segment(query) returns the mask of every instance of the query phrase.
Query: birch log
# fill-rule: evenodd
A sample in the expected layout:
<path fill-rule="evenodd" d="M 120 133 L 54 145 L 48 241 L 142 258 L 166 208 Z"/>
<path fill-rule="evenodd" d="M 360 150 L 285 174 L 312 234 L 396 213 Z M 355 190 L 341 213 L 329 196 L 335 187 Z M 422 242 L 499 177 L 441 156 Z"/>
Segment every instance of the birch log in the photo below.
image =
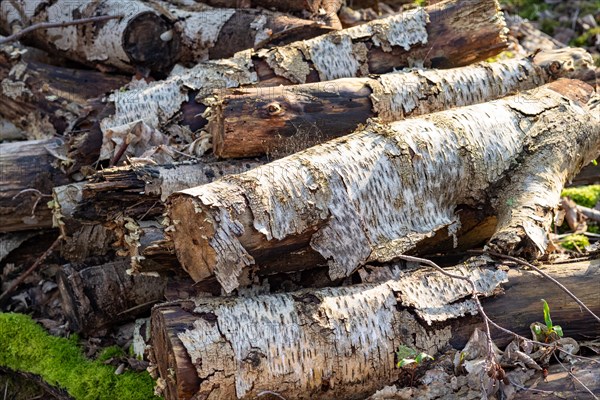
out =
<path fill-rule="evenodd" d="M 593 69 L 593 58 L 583 49 L 576 48 L 542 52 L 535 57 L 491 63 L 485 63 L 448 70 L 419 70 L 393 73 L 370 78 L 349 78 L 319 83 L 271 88 L 250 88 L 229 90 L 219 93 L 216 103 L 211 106 L 212 118 L 207 127 L 212 136 L 214 154 L 224 158 L 256 156 L 267 153 L 272 157 L 290 154 L 330 139 L 350 133 L 369 118 L 377 117 L 384 122 L 398 121 L 406 118 L 456 107 L 489 101 L 520 91 L 534 88 L 561 77 L 580 78 L 588 75 Z"/>
<path fill-rule="evenodd" d="M 302 83 L 388 72 L 393 69 L 422 64 L 429 66 L 446 68 L 464 65 L 488 58 L 506 47 L 505 24 L 496 0 L 449 0 L 437 5 L 399 14 L 356 27 L 327 34 L 316 38 L 266 50 L 240 52 L 230 59 L 202 63 L 189 70 L 178 70 L 165 80 L 148 84 L 140 82 L 132 90 L 115 92 L 110 96 L 107 110 L 95 120 L 86 119 L 85 124 L 90 125 L 99 120 L 99 128 L 85 135 L 78 134 L 71 142 L 69 155 L 74 161 L 74 170 L 88 164 L 91 155 L 98 157 L 103 135 L 109 135 L 111 130 L 141 120 L 151 128 L 159 128 L 166 132 L 187 129 L 197 133 L 208 122 L 202 117 L 210 101 L 206 99 L 215 90 L 257 84 L 269 86 Z"/>
<path fill-rule="evenodd" d="M 310 15 L 314 18 L 322 21 L 333 28 L 339 29 L 341 25 L 337 16 L 337 12 L 343 4 L 342 0 L 247 0 L 205 0 L 204 3 L 217 7 L 238 8 L 259 7 L 287 12 L 301 13 Z"/>
<path fill-rule="evenodd" d="M 178 306 L 159 306 L 153 310 L 152 321 L 153 352 L 161 378 L 158 383 L 167 399 L 252 399 L 265 390 L 272 390 L 289 399 L 320 399 L 361 398 L 394 381 L 399 375 L 394 358 L 397 347 L 402 343 L 434 355 L 448 344 L 452 330 L 442 322 L 448 319 L 475 312 L 475 305 L 469 297 L 470 289 L 466 282 L 449 279 L 429 270 L 420 269 L 399 273 L 397 279 L 381 283 L 303 291 L 281 294 L 223 298 L 195 298 Z M 486 262 L 475 261 L 454 268 L 455 273 L 470 275 L 480 290 L 489 295 L 506 276 L 505 272 L 485 267 Z M 419 322 L 420 317 L 429 323 L 436 322 L 434 327 Z"/>
<path fill-rule="evenodd" d="M 57 185 L 68 183 L 68 178 L 55 164 L 57 160 L 55 156 L 57 150 L 62 144 L 61 139 L 53 139 L 7 143 L 0 143 L 0 233 L 52 227 L 52 214 L 46 203 L 51 200 L 52 186 Z"/>
<path fill-rule="evenodd" d="M 166 8 L 176 21 L 174 25 L 176 30 L 180 33 L 182 50 L 180 61 L 184 63 L 193 64 L 211 59 L 231 58 L 236 52 L 248 49 L 257 49 L 269 46 L 285 44 L 300 40 L 309 39 L 331 31 L 332 29 L 314 21 L 298 18 L 285 14 L 258 9 L 246 9 L 220 8 L 200 10 L 172 6 Z"/>
<path fill-rule="evenodd" d="M 482 328 L 483 323 L 479 315 L 444 320 L 462 315 L 469 289 L 465 285 L 450 281 L 427 269 L 396 270 L 386 267 L 387 272 L 395 271 L 390 280 L 353 286 L 247 297 L 221 298 L 195 298 L 190 302 L 154 307 L 152 318 L 154 355 L 160 376 L 158 384 L 167 400 L 196 398 L 215 399 L 252 399 L 263 390 L 275 391 L 287 399 L 317 399 L 365 398 L 379 388 L 393 383 L 400 372 L 395 366 L 394 351 L 402 344 L 433 354 L 447 345 L 462 349 L 475 328 Z M 599 325 L 563 292 L 531 271 L 522 271 L 511 268 L 503 285 L 504 294 L 482 299 L 487 315 L 502 326 L 525 335 L 530 335 L 530 324 L 541 319 L 540 297 L 546 298 L 552 308 L 554 321 L 569 329 L 564 335 L 580 339 L 600 334 Z M 569 288 L 595 312 L 600 311 L 600 304 L 594 288 L 600 281 L 600 270 L 598 260 L 543 268 L 554 278 Z M 507 276 L 492 268 L 481 266 L 468 270 L 477 285 L 490 290 Z M 493 337 L 499 346 L 505 345 L 513 338 L 500 335 Z M 435 314 L 434 325 L 426 323 Z M 457 300 L 452 311 L 448 304 Z"/>
<path fill-rule="evenodd" d="M 489 208 L 498 217 L 499 232 L 493 235 L 491 244 L 508 253 L 534 255 L 546 249 L 546 230 L 552 220 L 551 211 L 558 203 L 563 183 L 600 152 L 600 125 L 597 112 L 586 110 L 585 103 L 594 90 L 584 82 L 562 79 L 538 89 L 493 102 L 455 109 L 385 125 L 373 123 L 346 137 L 342 137 L 247 172 L 173 194 L 167 208 L 173 225 L 172 236 L 179 261 L 196 282 L 215 276 L 226 292 L 238 287 L 238 279 L 253 269 L 270 269 L 285 260 L 289 269 L 309 267 L 297 251 L 328 263 L 331 279 L 343 277 L 368 262 L 385 262 L 417 247 L 420 242 L 441 230 L 454 237 L 461 226 L 460 207 Z"/>
<path fill-rule="evenodd" d="M 125 2 L 118 0 L 101 0 L 92 2 L 85 0 L 64 0 L 50 1 L 28 0 L 2 1 L 0 9 L 0 29 L 6 34 L 11 34 L 37 23 L 67 23 L 73 20 L 106 15 L 123 17 L 106 21 L 36 30 L 25 36 L 24 42 L 75 61 L 92 66 L 100 64 L 128 72 L 134 72 L 137 66 L 157 71 L 166 71 L 179 59 L 179 36 L 173 35 L 168 39 L 166 33 L 173 30 L 173 24 L 163 15 L 144 2 L 136 0 L 129 0 Z"/>
<path fill-rule="evenodd" d="M 45 64 L 31 59 L 26 55 L 31 51 L 18 46 L 5 45 L 0 47 L 0 115 L 15 124 L 15 126 L 25 131 L 29 139 L 44 139 L 57 135 L 61 135 L 72 128 L 79 117 L 86 114 L 84 110 L 87 105 L 87 100 L 102 96 L 126 84 L 130 79 L 119 75 L 111 75 L 95 71 L 68 68 Z"/>

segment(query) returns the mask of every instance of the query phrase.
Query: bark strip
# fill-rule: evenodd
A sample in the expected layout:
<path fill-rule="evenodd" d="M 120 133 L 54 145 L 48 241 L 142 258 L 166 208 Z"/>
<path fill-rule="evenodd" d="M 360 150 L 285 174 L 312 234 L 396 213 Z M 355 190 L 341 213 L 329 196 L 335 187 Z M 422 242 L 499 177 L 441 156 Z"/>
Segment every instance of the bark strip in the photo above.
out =
<path fill-rule="evenodd" d="M 197 281 L 215 276 L 226 292 L 233 291 L 252 268 L 267 269 L 286 259 L 288 269 L 307 268 L 307 255 L 328 262 L 331 279 L 343 277 L 368 262 L 385 262 L 417 247 L 420 242 L 443 230 L 455 237 L 461 225 L 460 207 L 490 207 L 499 220 L 499 232 L 494 235 L 492 244 L 509 253 L 533 255 L 544 249 L 545 230 L 552 219 L 551 212 L 558 202 L 562 185 L 600 152 L 600 125 L 594 112 L 588 112 L 584 105 L 594 89 L 581 82 L 563 79 L 535 90 L 492 102 L 455 109 L 390 124 L 373 123 L 346 137 L 339 138 L 239 175 L 230 176 L 207 185 L 178 192 L 171 196 L 168 210 L 173 226 L 172 236 L 178 258 L 186 271 Z"/>
<path fill-rule="evenodd" d="M 211 108 L 212 118 L 207 127 L 213 138 L 213 151 L 218 157 L 229 158 L 256 156 L 266 153 L 273 157 L 290 154 L 353 131 L 360 124 L 373 117 L 377 117 L 384 122 L 398 121 L 405 118 L 493 100 L 519 91 L 531 89 L 561 77 L 580 78 L 588 75 L 593 69 L 593 58 L 583 49 L 575 48 L 542 52 L 535 57 L 492 63 L 484 63 L 448 70 L 420 70 L 393 73 L 371 78 L 349 78 L 317 83 L 271 88 L 254 88 L 232 89 L 220 93 Z"/>
<path fill-rule="evenodd" d="M 153 351 L 161 378 L 158 384 L 167 399 L 205 398 L 210 399 L 253 399 L 263 390 L 276 390 L 284 398 L 305 399 L 362 398 L 395 380 L 400 370 L 395 367 L 395 351 L 401 343 L 434 355 L 449 343 L 451 331 L 445 320 L 476 313 L 475 303 L 469 298 L 470 288 L 465 282 L 450 279 L 430 270 L 418 269 L 399 272 L 396 279 L 378 283 L 335 288 L 314 289 L 288 293 L 242 297 L 216 298 L 197 297 L 178 306 L 159 306 L 152 311 Z M 472 261 L 452 268 L 455 273 L 471 275 L 481 293 L 489 296 L 506 277 L 506 272 L 487 267 L 483 260 Z M 435 327 L 428 326 L 425 321 L 437 321 Z"/>
<path fill-rule="evenodd" d="M 164 16 L 142 1 L 132 0 L 125 2 L 118 0 L 103 0 L 91 2 L 86 0 L 65 0 L 49 1 L 29 0 L 15 0 L 14 2 L 3 1 L 0 10 L 0 29 L 7 34 L 11 34 L 30 25 L 44 22 L 59 23 L 89 17 L 109 15 L 122 15 L 122 18 L 89 24 L 60 27 L 34 31 L 26 36 L 23 41 L 78 62 L 93 66 L 100 64 L 128 72 L 134 72 L 136 65 L 156 71 L 166 71 L 178 60 L 180 50 L 179 37 L 175 35 L 166 41 L 164 33 L 172 30 L 172 23 Z"/>

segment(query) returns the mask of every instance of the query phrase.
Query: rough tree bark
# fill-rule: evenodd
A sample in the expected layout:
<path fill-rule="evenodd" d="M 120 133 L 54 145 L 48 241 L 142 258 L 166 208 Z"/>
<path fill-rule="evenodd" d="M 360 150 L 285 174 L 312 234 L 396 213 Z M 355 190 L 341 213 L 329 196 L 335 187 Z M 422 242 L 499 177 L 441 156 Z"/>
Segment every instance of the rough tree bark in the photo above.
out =
<path fill-rule="evenodd" d="M 202 2 L 217 7 L 237 8 L 260 7 L 287 12 L 304 13 L 310 15 L 314 18 L 321 20 L 330 26 L 336 29 L 342 28 L 337 16 L 337 12 L 344 2 L 340 0 L 304 0 L 300 1 L 294 0 L 207 0 Z"/>
<path fill-rule="evenodd" d="M 97 266 L 88 267 L 75 265 L 65 265 L 57 275 L 63 310 L 70 323 L 70 328 L 78 332 L 91 333 L 118 323 L 129 320 L 148 312 L 154 304 L 164 300 L 164 293 L 167 283 L 167 279 L 162 277 L 143 275 L 130 276 L 126 273 L 129 266 L 128 259 Z"/>
<path fill-rule="evenodd" d="M 84 114 L 87 100 L 102 96 L 126 84 L 130 80 L 123 76 L 107 74 L 95 71 L 68 68 L 46 64 L 30 59 L 24 51 L 30 52 L 18 46 L 5 45 L 0 47 L 0 115 L 13 123 L 19 128 L 25 131 L 29 139 L 43 139 L 62 134 L 72 128 L 78 118 Z"/>
<path fill-rule="evenodd" d="M 384 280 L 347 287 L 305 290 L 291 293 L 228 298 L 203 298 L 155 307 L 152 315 L 154 359 L 160 376 L 158 385 L 167 399 L 204 398 L 208 399 L 253 398 L 263 390 L 275 391 L 285 398 L 306 399 L 364 398 L 378 389 L 395 381 L 400 370 L 395 367 L 394 353 L 400 343 L 433 354 L 448 345 L 461 349 L 475 328 L 482 325 L 481 317 L 468 315 L 472 309 L 465 301 L 471 291 L 465 282 L 452 280 L 426 268 L 406 269 L 384 267 Z M 529 336 L 530 323 L 541 320 L 540 296 L 545 297 L 551 304 L 554 320 L 571 329 L 564 335 L 581 338 L 600 333 L 594 318 L 580 311 L 577 305 L 550 282 L 532 273 L 510 269 L 507 284 L 502 284 L 506 294 L 482 299 L 487 315 L 507 328 Z M 600 307 L 593 285 L 600 282 L 600 264 L 595 261 L 572 265 L 550 266 L 548 272 L 571 289 L 596 312 Z M 508 275 L 482 263 L 479 267 L 458 266 L 459 274 L 468 273 L 484 292 L 490 293 Z M 504 345 L 513 338 L 497 336 L 497 344 Z"/>
<path fill-rule="evenodd" d="M 153 352 L 160 375 L 158 386 L 164 386 L 164 395 L 169 399 L 188 399 L 194 396 L 209 399 L 253 398 L 263 390 L 275 390 L 285 398 L 307 399 L 362 398 L 398 377 L 399 370 L 395 368 L 394 352 L 401 343 L 435 354 L 449 342 L 451 329 L 439 323 L 449 318 L 475 312 L 475 304 L 468 298 L 470 290 L 467 282 L 448 279 L 429 270 L 422 269 L 408 272 L 399 272 L 396 280 L 389 280 L 384 283 L 301 291 L 292 293 L 224 298 L 196 298 L 178 305 L 159 306 L 153 310 L 152 322 Z M 455 273 L 471 275 L 482 293 L 490 294 L 507 275 L 502 271 L 484 268 L 485 262 L 474 262 L 456 267 Z M 428 328 L 419 323 L 416 316 L 430 322 L 437 321 L 436 328 Z"/>
<path fill-rule="evenodd" d="M 437 5 L 400 14 L 352 28 L 335 32 L 312 39 L 266 50 L 240 52 L 230 59 L 202 63 L 186 71 L 178 71 L 166 80 L 149 84 L 140 83 L 137 88 L 112 94 L 107 110 L 96 117 L 100 124 L 85 135 L 78 134 L 71 143 L 69 155 L 74 161 L 73 170 L 89 163 L 90 156 L 98 155 L 103 135 L 110 134 L 109 130 L 140 120 L 150 127 L 162 129 L 166 132 L 184 126 L 192 131 L 199 131 L 207 122 L 202 116 L 210 101 L 206 99 L 214 90 L 256 84 L 271 86 L 329 80 L 338 78 L 388 72 L 395 68 L 421 64 L 429 66 L 447 68 L 464 65 L 488 58 L 506 47 L 505 25 L 496 0 L 449 0 Z M 85 123 L 93 125 L 94 121 L 88 119 Z"/>
<path fill-rule="evenodd" d="M 151 271 L 156 269 L 166 268 L 177 263 L 170 243 L 154 243 L 164 240 L 163 227 L 158 221 L 164 210 L 163 201 L 173 192 L 208 182 L 225 175 L 244 172 L 263 163 L 255 160 L 240 160 L 238 161 L 219 161 L 208 163 L 185 163 L 161 166 L 141 165 L 112 168 L 100 171 L 89 181 L 53 187 L 53 207 L 54 219 L 65 239 L 65 243 L 62 248 L 62 256 L 73 262 L 83 261 L 92 255 L 99 256 L 107 255 L 116 250 L 123 256 L 132 256 L 133 268 L 139 271 Z"/>
<path fill-rule="evenodd" d="M 128 72 L 134 72 L 137 66 L 157 71 L 166 71 L 179 59 L 180 45 L 178 36 L 172 35 L 170 39 L 163 34 L 173 29 L 172 23 L 164 16 L 142 1 L 132 0 L 125 2 L 118 0 L 103 0 L 91 2 L 84 0 L 60 0 L 54 1 L 16 0 L 14 1 L 3 1 L 0 7 L 0 29 L 5 34 L 11 34 L 34 24 L 43 22 L 60 23 L 88 17 L 111 15 L 122 15 L 122 18 L 88 24 L 36 30 L 26 36 L 22 41 L 78 62 L 93 66 L 100 64 Z"/>
<path fill-rule="evenodd" d="M 47 207 L 47 203 L 51 198 L 52 188 L 56 185 L 62 185 L 68 182 L 68 178 L 56 165 L 57 160 L 55 156 L 57 150 L 62 144 L 61 139 L 51 139 L 0 144 L 0 217 L 1 221 L 0 232 L 9 232 L 52 227 L 52 211 Z"/>
<path fill-rule="evenodd" d="M 580 78 L 593 71 L 593 59 L 585 50 L 576 48 L 551 51 L 540 53 L 536 57 L 492 63 L 485 63 L 448 70 L 423 70 L 393 73 L 371 78 L 349 78 L 319 83 L 271 88 L 250 88 L 229 90 L 219 93 L 216 103 L 211 106 L 212 118 L 207 127 L 212 136 L 214 154 L 224 158 L 258 156 L 266 153 L 272 156 L 287 155 L 330 139 L 350 133 L 369 118 L 377 117 L 384 122 L 398 121 L 405 118 L 496 99 L 518 91 L 534 88 L 561 77 Z"/>
<path fill-rule="evenodd" d="M 489 245 L 502 251 L 534 257 L 545 250 L 547 242 L 546 232 L 552 220 L 552 210 L 558 202 L 563 183 L 575 175 L 577 171 L 600 153 L 600 124 L 597 113 L 587 111 L 585 105 L 594 88 L 579 81 L 562 79 L 537 89 L 493 102 L 455 109 L 385 125 L 373 123 L 356 132 L 241 174 L 223 178 L 210 184 L 175 193 L 169 199 L 168 210 L 173 226 L 171 234 L 179 261 L 196 282 L 215 275 L 225 291 L 230 292 L 254 269 L 305 268 L 316 262 L 328 263 L 330 276 L 334 279 L 346 276 L 366 262 L 385 262 L 417 247 L 419 243 L 440 231 L 457 238 L 462 223 L 461 208 L 485 208 L 498 218 L 498 228 Z"/>
<path fill-rule="evenodd" d="M 332 29 L 314 21 L 298 18 L 285 14 L 257 9 L 245 9 L 223 8 L 200 10 L 189 9 L 181 7 L 171 6 L 166 8 L 176 21 L 174 25 L 181 38 L 182 51 L 180 61 L 192 65 L 202 61 L 232 57 L 236 52 L 248 49 L 259 49 L 267 46 L 280 45 L 311 38 L 331 31 Z"/>

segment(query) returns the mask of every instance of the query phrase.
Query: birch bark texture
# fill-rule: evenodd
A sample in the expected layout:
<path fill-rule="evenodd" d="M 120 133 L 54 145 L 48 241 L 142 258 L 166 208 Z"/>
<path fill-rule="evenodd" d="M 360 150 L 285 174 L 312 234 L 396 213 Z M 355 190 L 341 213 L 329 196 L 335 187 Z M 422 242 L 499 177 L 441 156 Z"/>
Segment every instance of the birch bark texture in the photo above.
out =
<path fill-rule="evenodd" d="M 401 68 L 413 65 L 424 65 L 447 68 L 465 65 L 488 58 L 502 51 L 507 45 L 505 22 L 496 0 L 448 0 L 440 4 L 395 15 L 359 26 L 334 32 L 311 39 L 255 52 L 250 50 L 236 53 L 232 58 L 201 63 L 190 69 L 176 69 L 168 79 L 150 84 L 141 84 L 125 92 L 114 92 L 108 100 L 115 106 L 114 113 L 99 123 L 104 134 L 110 129 L 140 120 L 151 127 L 163 127 L 181 112 L 182 105 L 192 98 L 198 103 L 211 103 L 204 100 L 216 90 L 259 84 L 270 86 L 294 84 L 388 72 L 395 68 Z M 185 125 L 194 125 L 189 120 Z M 202 114 L 202 110 L 193 115 Z"/>
<path fill-rule="evenodd" d="M 347 78 L 319 83 L 313 83 L 272 88 L 242 88 L 220 92 L 211 106 L 211 118 L 207 128 L 212 137 L 214 155 L 224 158 L 235 158 L 256 156 L 267 154 L 272 157 L 294 153 L 330 139 L 350 133 L 369 118 L 377 117 L 383 122 L 399 121 L 405 118 L 493 100 L 524 90 L 532 89 L 561 77 L 580 79 L 593 70 L 593 58 L 585 50 L 577 48 L 544 51 L 534 57 L 489 63 L 483 63 L 446 70 L 423 70 L 403 71 L 366 78 Z"/>
<path fill-rule="evenodd" d="M 21 30 L 32 24 L 45 22 L 54 23 L 67 23 L 73 20 L 106 15 L 123 16 L 120 18 L 91 24 L 75 25 L 38 30 L 28 34 L 24 41 L 72 60 L 93 66 L 99 64 L 133 73 L 138 66 L 161 72 L 167 71 L 179 59 L 180 45 L 178 36 L 172 36 L 169 41 L 164 34 L 172 30 L 174 26 L 166 17 L 144 2 L 136 0 L 129 0 L 125 2 L 118 0 L 103 0 L 90 2 L 86 0 L 16 0 L 14 1 L 3 1 L 0 7 L 0 29 L 8 34 Z"/>
<path fill-rule="evenodd" d="M 333 29 L 313 21 L 295 17 L 289 15 L 261 9 L 208 8 L 201 10 L 166 5 L 166 8 L 175 21 L 174 26 L 181 38 L 181 45 L 182 49 L 180 63 L 193 64 L 211 59 L 231 58 L 236 52 L 248 49 L 259 49 L 269 45 L 290 43 L 295 41 L 307 39 L 332 31 Z"/>
<path fill-rule="evenodd" d="M 367 262 L 386 262 L 416 247 L 418 243 L 442 229 L 454 236 L 462 224 L 458 206 L 484 207 L 492 202 L 505 234 L 496 234 L 492 241 L 508 253 L 529 252 L 528 240 L 533 240 L 539 250 L 544 249 L 545 228 L 551 219 L 551 211 L 558 202 L 562 184 L 600 152 L 600 125 L 596 114 L 585 107 L 594 89 L 583 82 L 562 79 L 532 91 L 492 102 L 454 109 L 389 124 L 372 123 L 350 135 L 330 141 L 239 175 L 229 176 L 209 184 L 175 193 L 169 199 L 168 210 L 173 226 L 171 234 L 179 261 L 196 282 L 215 275 L 225 292 L 232 292 L 252 268 L 265 269 L 285 257 L 289 269 L 309 267 L 298 252 L 315 253 L 328 264 L 330 277 L 334 279 L 347 276 Z"/>
<path fill-rule="evenodd" d="M 158 383 L 167 399 L 252 399 L 265 390 L 276 390 L 284 398 L 305 399 L 359 399 L 394 381 L 400 370 L 395 367 L 395 351 L 401 343 L 434 354 L 449 344 L 451 327 L 440 323 L 432 327 L 418 321 L 419 317 L 430 323 L 476 313 L 476 305 L 470 297 L 471 288 L 467 282 L 450 279 L 429 269 L 400 271 L 395 279 L 379 283 L 246 297 L 195 298 L 178 306 L 168 305 L 155 307 L 152 318 L 154 355 L 161 377 Z M 454 273 L 471 276 L 482 293 L 489 296 L 498 285 L 506 279 L 506 272 L 486 267 L 486 261 L 473 260 L 451 269 Z"/>

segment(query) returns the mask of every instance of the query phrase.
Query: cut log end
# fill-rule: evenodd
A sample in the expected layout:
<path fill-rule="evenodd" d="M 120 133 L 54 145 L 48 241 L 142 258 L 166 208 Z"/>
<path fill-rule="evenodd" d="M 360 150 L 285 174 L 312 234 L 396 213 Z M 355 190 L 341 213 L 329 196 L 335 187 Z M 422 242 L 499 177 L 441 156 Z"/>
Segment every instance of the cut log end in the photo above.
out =
<path fill-rule="evenodd" d="M 177 333 L 193 328 L 193 322 L 196 318 L 191 314 L 178 307 L 160 307 L 153 312 L 154 318 L 152 322 L 152 335 L 153 355 L 161 377 L 157 388 L 161 387 L 163 397 L 169 399 L 189 399 L 199 391 L 200 381 L 195 368 Z"/>
<path fill-rule="evenodd" d="M 123 38 L 123 47 L 128 56 L 133 64 L 148 68 L 154 71 L 165 72 L 179 60 L 180 52 L 180 39 L 178 35 L 164 35 L 173 28 L 160 16 L 152 12 L 148 12 L 141 14 L 131 21 L 124 33 Z"/>
<path fill-rule="evenodd" d="M 183 269 L 197 282 L 214 275 L 214 266 L 217 261 L 217 255 L 214 249 L 210 245 L 210 240 L 215 235 L 214 222 L 211 216 L 206 213 L 197 210 L 196 201 L 191 198 L 183 196 L 176 196 L 171 203 L 171 219 L 175 228 L 171 235 L 177 238 L 174 242 L 175 244 L 175 251 Z M 195 223 L 188 223 L 191 221 L 195 221 Z M 186 223 L 181 223 L 181 221 L 186 221 Z"/>

